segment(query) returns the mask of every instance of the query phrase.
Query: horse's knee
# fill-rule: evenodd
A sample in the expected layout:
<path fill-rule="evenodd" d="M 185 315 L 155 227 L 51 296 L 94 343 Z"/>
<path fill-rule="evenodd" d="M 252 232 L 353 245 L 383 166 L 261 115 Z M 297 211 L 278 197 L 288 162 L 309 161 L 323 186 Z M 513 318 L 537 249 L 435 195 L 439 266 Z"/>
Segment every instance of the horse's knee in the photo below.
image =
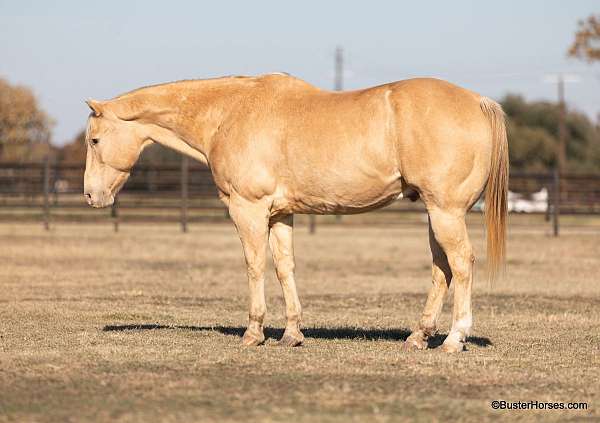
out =
<path fill-rule="evenodd" d="M 275 258 L 275 263 L 276 273 L 279 280 L 287 280 L 288 278 L 293 276 L 295 268 L 295 264 L 293 258 L 289 256 L 281 256 Z"/>
<path fill-rule="evenodd" d="M 251 255 L 248 254 L 246 258 L 247 270 L 248 276 L 251 282 L 254 281 L 260 280 L 264 277 L 265 265 L 265 259 L 260 256 L 255 254 Z"/>
<path fill-rule="evenodd" d="M 263 280 L 262 279 L 264 271 L 258 266 L 252 265 L 248 265 L 247 270 L 247 272 L 250 283 L 254 283 L 257 281 Z"/>

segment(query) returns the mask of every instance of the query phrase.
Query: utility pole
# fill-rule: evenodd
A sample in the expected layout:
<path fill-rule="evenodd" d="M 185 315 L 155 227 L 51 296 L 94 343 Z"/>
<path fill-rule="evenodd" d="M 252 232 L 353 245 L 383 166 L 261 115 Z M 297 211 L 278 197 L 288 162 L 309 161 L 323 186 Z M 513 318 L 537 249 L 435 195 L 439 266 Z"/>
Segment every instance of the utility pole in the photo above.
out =
<path fill-rule="evenodd" d="M 556 147 L 556 163 L 552 178 L 553 182 L 553 211 L 552 215 L 553 221 L 553 232 L 554 236 L 559 236 L 559 230 L 560 202 L 564 186 L 563 182 L 567 168 L 567 155 L 566 153 L 567 147 L 566 108 L 565 95 L 565 82 L 580 82 L 579 75 L 566 75 L 562 73 L 557 74 L 552 74 L 544 76 L 544 82 L 553 83 L 557 83 L 559 116 L 558 117 L 558 144 Z"/>
<path fill-rule="evenodd" d="M 559 140 L 556 151 L 556 168 L 561 173 L 561 177 L 567 170 L 567 153 L 566 155 L 567 147 L 566 109 L 565 94 L 565 84 L 580 82 L 581 79 L 579 75 L 574 74 L 555 73 L 557 74 L 548 74 L 544 76 L 543 81 L 549 83 L 556 84 L 557 88 L 559 113 L 558 120 L 558 142 Z"/>
<path fill-rule="evenodd" d="M 335 51 L 334 68 L 334 91 L 343 91 L 343 50 L 341 46 L 337 46 Z M 316 216 L 312 214 L 309 217 L 309 232 L 313 235 L 316 231 Z M 336 221 L 340 222 L 342 217 L 341 215 L 336 215 Z"/>
<path fill-rule="evenodd" d="M 558 129 L 559 141 L 557 153 L 557 165 L 560 176 L 564 175 L 566 171 L 566 139 L 567 135 L 566 124 L 566 107 L 564 95 L 564 76 L 559 73 L 557 84 L 558 89 L 559 115 Z"/>
<path fill-rule="evenodd" d="M 555 188 L 554 192 L 553 223 L 553 234 L 556 238 L 559 234 L 559 226 L 560 204 L 562 188 L 562 180 L 565 174 L 566 168 L 566 106 L 564 96 L 564 78 L 563 74 L 559 74 L 557 79 L 558 99 L 559 114 L 558 125 L 558 131 L 559 141 L 557 146 L 556 159 L 556 167 L 554 173 L 554 184 Z"/>
<path fill-rule="evenodd" d="M 343 51 L 342 47 L 338 46 L 335 53 L 335 68 L 334 91 L 343 91 Z"/>

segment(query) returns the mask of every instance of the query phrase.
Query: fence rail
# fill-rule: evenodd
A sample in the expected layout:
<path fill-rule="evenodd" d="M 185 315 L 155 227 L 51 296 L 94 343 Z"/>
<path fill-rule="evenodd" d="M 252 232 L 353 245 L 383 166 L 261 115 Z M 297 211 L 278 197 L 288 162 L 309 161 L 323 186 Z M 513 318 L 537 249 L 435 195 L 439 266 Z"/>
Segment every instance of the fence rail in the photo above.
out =
<path fill-rule="evenodd" d="M 83 189 L 84 164 L 57 164 L 47 161 L 39 163 L 14 163 L 0 162 L 0 220 L 41 220 L 48 229 L 51 221 L 80 221 L 94 219 L 112 219 L 117 230 L 120 221 L 179 221 L 182 231 L 187 231 L 188 223 L 204 220 L 222 220 L 228 217 L 226 207 L 218 200 L 216 188 L 209 169 L 198 163 L 182 159 L 181 163 L 154 166 L 140 165 L 135 167 L 117 202 L 110 211 L 92 211 L 86 205 L 82 195 Z M 600 174 L 568 174 L 560 176 L 554 173 L 534 173 L 512 172 L 510 180 L 509 208 L 513 212 L 545 214 L 558 232 L 559 215 L 570 214 L 600 214 Z M 379 211 L 379 213 L 424 212 L 422 202 L 398 201 Z M 473 210 L 479 211 L 483 208 L 479 203 Z M 310 219 L 309 224 L 314 231 L 314 219 Z"/>

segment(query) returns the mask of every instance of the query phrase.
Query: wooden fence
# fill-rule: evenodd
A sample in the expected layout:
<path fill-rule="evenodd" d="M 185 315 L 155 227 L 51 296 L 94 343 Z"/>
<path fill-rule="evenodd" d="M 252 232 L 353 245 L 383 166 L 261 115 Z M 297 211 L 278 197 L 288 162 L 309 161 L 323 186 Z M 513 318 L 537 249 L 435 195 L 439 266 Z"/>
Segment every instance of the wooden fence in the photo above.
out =
<path fill-rule="evenodd" d="M 55 164 L 48 161 L 40 163 L 0 163 L 0 221 L 42 221 L 46 229 L 54 221 L 82 221 L 112 219 L 116 231 L 120 222 L 178 221 L 185 232 L 190 222 L 227 219 L 229 214 L 218 198 L 209 168 L 183 158 L 180 163 L 156 166 L 139 165 L 134 168 L 131 176 L 110 212 L 90 209 L 83 198 L 83 182 L 84 164 Z M 510 179 L 511 207 L 514 212 L 544 213 L 552 224 L 557 235 L 559 227 L 559 215 L 570 214 L 600 214 L 600 175 L 564 175 L 537 173 L 521 173 L 513 172 Z M 423 212 L 423 203 L 401 200 L 379 211 L 382 213 Z M 314 219 L 310 219 L 311 232 L 315 230 Z M 478 204 L 474 210 L 481 210 Z"/>

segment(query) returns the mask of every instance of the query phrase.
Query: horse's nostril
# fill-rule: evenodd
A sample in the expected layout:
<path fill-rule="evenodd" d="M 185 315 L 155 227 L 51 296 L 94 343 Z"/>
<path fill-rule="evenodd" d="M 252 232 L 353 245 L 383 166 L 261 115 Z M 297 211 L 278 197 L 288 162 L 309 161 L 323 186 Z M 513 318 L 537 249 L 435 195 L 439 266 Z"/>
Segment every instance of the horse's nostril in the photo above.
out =
<path fill-rule="evenodd" d="M 86 199 L 90 199 L 91 201 L 91 195 L 92 194 L 88 193 L 83 194 L 85 195 Z"/>

